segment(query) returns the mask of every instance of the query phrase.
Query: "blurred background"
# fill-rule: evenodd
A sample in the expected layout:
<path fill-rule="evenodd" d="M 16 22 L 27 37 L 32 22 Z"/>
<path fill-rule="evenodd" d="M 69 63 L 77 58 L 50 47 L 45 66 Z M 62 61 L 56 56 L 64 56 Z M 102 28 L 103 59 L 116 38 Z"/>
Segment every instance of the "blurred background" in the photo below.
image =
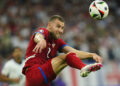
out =
<path fill-rule="evenodd" d="M 80 77 L 80 71 L 69 67 L 65 68 L 57 79 L 52 83 L 53 85 L 51 86 L 120 86 L 120 33 L 120 0 L 104 0 L 108 3 L 110 10 L 109 15 L 106 19 L 102 20 L 93 20 L 89 15 L 89 7 L 90 3 L 94 0 L 0 0 L 0 70 L 2 70 L 2 68 L 5 62 L 11 58 L 11 51 L 14 47 L 18 46 L 23 49 L 24 53 L 23 54 L 23 59 L 24 57 L 26 48 L 27 48 L 30 37 L 33 32 L 34 31 L 39 27 L 45 27 L 47 26 L 47 22 L 50 16 L 55 15 L 59 15 L 63 16 L 66 22 L 65 25 L 65 31 L 63 37 L 64 41 L 68 43 L 68 45 L 69 45 L 77 49 L 85 51 L 94 52 L 102 56 L 104 60 L 103 64 L 103 68 L 99 71 L 94 73 L 92 73 L 86 78 L 84 78 Z M 93 63 L 94 61 L 90 59 L 83 61 L 88 64 Z M 7 86 L 7 83 L 4 83 L 0 82 L 0 86 Z"/>

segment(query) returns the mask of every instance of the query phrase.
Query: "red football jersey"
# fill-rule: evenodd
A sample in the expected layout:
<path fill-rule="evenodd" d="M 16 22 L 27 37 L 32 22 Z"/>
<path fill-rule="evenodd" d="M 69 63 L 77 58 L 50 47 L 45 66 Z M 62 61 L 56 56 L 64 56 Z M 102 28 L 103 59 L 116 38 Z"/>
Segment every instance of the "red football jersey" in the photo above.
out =
<path fill-rule="evenodd" d="M 66 43 L 61 39 L 54 40 L 50 39 L 48 30 L 45 28 L 40 28 L 34 32 L 30 40 L 28 47 L 26 51 L 26 56 L 25 57 L 26 59 L 30 57 L 30 56 L 34 56 L 35 57 L 28 60 L 27 61 L 25 65 L 25 67 L 28 66 L 32 66 L 34 64 L 41 64 L 42 65 L 43 64 L 50 59 L 56 56 L 57 51 L 61 51 L 61 50 L 65 45 L 66 47 Z M 46 42 L 47 45 L 45 49 L 43 49 L 41 53 L 37 53 L 33 52 L 33 50 L 36 45 L 36 43 L 34 41 L 34 37 L 36 33 L 41 33 L 44 37 L 47 43 Z"/>

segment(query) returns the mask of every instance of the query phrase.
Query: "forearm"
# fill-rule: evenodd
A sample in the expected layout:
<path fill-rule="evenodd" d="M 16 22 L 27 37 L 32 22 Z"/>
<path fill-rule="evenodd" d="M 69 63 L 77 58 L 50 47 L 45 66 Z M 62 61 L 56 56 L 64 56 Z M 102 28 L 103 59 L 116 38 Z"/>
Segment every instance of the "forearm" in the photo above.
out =
<path fill-rule="evenodd" d="M 91 53 L 82 51 L 81 51 L 76 50 L 72 52 L 75 52 L 77 56 L 81 59 L 87 59 L 89 58 L 93 59 L 98 63 L 102 63 L 103 60 L 102 57 L 101 57 L 95 53 Z"/>
<path fill-rule="evenodd" d="M 1 75 L 1 77 L 0 81 L 5 82 L 11 82 L 9 83 L 14 82 L 14 79 L 8 78 L 7 76 Z"/>
<path fill-rule="evenodd" d="M 43 35 L 39 33 L 35 34 L 34 39 L 35 44 L 36 43 L 35 49 L 34 47 L 33 52 L 37 53 L 41 53 L 44 48 L 46 48 L 46 40 L 45 40 Z"/>
<path fill-rule="evenodd" d="M 80 59 L 84 59 L 93 58 L 93 53 L 86 52 L 84 51 L 80 51 L 73 48 L 69 46 L 65 46 L 67 47 L 64 47 L 63 52 L 66 53 L 72 52 L 76 53 L 76 54 Z"/>
<path fill-rule="evenodd" d="M 77 51 L 74 51 L 76 54 L 80 59 L 84 59 L 93 58 L 93 57 L 92 53 L 81 51 L 75 50 Z"/>
<path fill-rule="evenodd" d="M 77 50 L 69 46 L 67 46 L 63 48 L 63 52 L 66 53 L 72 52 L 76 53 L 77 56 L 81 59 L 86 59 L 91 58 L 95 60 L 97 62 L 102 63 L 103 60 L 102 57 L 101 57 L 98 55 L 94 53 L 91 53 Z"/>

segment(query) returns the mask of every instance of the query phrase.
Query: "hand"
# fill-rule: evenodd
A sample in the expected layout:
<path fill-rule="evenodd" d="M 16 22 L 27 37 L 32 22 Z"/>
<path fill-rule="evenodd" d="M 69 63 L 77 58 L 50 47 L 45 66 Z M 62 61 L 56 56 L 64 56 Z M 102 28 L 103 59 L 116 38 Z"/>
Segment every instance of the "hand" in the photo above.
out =
<path fill-rule="evenodd" d="M 93 57 L 94 60 L 98 63 L 102 63 L 103 61 L 102 57 L 101 57 L 98 55 L 94 53 L 91 53 Z"/>
<path fill-rule="evenodd" d="M 19 83 L 20 82 L 20 78 L 15 78 L 10 80 L 12 81 L 10 82 L 15 83 Z"/>
<path fill-rule="evenodd" d="M 41 39 L 37 44 L 33 50 L 33 52 L 37 53 L 41 53 L 41 52 L 45 47 L 46 49 L 46 43 L 45 39 Z"/>

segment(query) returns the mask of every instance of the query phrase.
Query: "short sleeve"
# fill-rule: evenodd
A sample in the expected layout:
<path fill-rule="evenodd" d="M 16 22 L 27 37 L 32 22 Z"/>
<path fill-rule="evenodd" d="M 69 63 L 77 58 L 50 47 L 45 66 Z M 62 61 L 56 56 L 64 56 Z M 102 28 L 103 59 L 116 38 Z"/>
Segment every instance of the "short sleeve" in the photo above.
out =
<path fill-rule="evenodd" d="M 8 74 L 9 76 L 10 69 L 9 65 L 10 67 L 9 63 L 6 63 L 3 68 L 1 72 L 2 74 L 7 76 Z"/>
<path fill-rule="evenodd" d="M 64 47 L 69 45 L 66 44 L 68 43 L 65 43 L 62 39 L 58 39 L 59 46 L 58 51 L 61 52 Z"/>

